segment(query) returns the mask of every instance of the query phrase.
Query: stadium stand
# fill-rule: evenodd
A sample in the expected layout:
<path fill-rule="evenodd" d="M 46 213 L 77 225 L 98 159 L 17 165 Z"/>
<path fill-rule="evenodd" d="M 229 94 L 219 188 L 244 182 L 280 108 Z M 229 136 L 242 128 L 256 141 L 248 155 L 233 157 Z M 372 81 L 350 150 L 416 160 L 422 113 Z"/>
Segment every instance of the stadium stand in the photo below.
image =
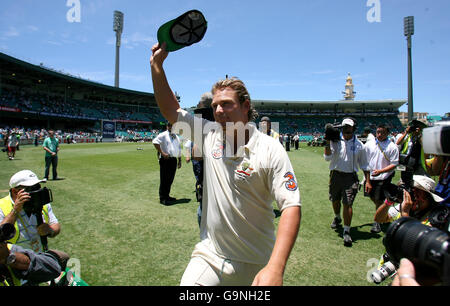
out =
<path fill-rule="evenodd" d="M 279 122 L 280 133 L 285 134 L 293 134 L 298 132 L 302 135 L 301 139 L 309 141 L 313 135 L 318 135 L 323 134 L 325 125 L 329 123 L 341 122 L 345 117 L 350 116 L 355 118 L 358 122 L 358 127 L 357 134 L 362 134 L 364 127 L 371 127 L 373 130 L 381 122 L 386 123 L 394 132 L 401 131 L 404 129 L 398 118 L 399 109 L 407 100 L 387 100 L 365 101 L 342 100 L 340 101 L 283 101 L 253 100 L 253 103 L 260 116 L 269 116 L 273 122 Z"/>
<path fill-rule="evenodd" d="M 0 52 L 0 118 L 2 127 L 12 127 L 16 126 L 34 130 L 43 128 L 47 129 L 51 128 L 63 131 L 74 132 L 99 133 L 101 119 L 116 120 L 116 127 L 118 131 L 137 130 L 144 130 L 148 131 L 160 128 L 160 123 L 164 120 L 157 107 L 156 102 L 152 93 L 141 92 L 114 87 L 86 80 L 70 75 L 58 72 L 41 65 L 33 65 Z"/>
<path fill-rule="evenodd" d="M 31 134 L 42 134 L 41 130 L 50 128 L 60 131 L 60 135 L 71 135 L 75 136 L 88 135 L 95 138 L 101 131 L 101 120 L 114 120 L 116 124 L 116 138 L 120 141 L 135 141 L 152 139 L 159 131 L 164 120 L 158 108 L 153 94 L 118 88 L 94 82 L 46 68 L 43 64 L 33 65 L 0 52 L 0 128 L 19 127 L 24 138 L 31 138 Z M 279 132 L 283 134 L 300 134 L 300 141 L 310 141 L 323 135 L 325 123 L 341 122 L 345 116 L 352 116 L 358 120 L 357 134 L 361 134 L 365 127 L 375 128 L 380 122 L 387 123 L 393 132 L 403 131 L 403 127 L 398 117 L 399 109 L 407 100 L 387 100 L 365 101 L 344 100 L 336 101 L 284 101 L 252 100 L 260 116 L 269 116 L 273 122 L 278 122 Z"/>

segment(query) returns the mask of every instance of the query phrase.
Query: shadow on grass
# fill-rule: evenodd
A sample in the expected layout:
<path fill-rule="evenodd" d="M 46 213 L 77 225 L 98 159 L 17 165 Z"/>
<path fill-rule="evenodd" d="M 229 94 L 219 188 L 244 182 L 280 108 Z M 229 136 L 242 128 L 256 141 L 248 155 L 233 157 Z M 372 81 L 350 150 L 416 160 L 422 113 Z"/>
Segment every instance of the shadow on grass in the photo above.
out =
<path fill-rule="evenodd" d="M 275 218 L 277 218 L 281 216 L 281 214 L 280 210 L 276 209 L 273 210 L 273 211 L 275 215 Z"/>
<path fill-rule="evenodd" d="M 185 198 L 180 198 L 182 199 L 178 199 L 174 201 L 171 201 L 166 204 L 163 205 L 167 206 L 171 206 L 181 204 L 185 204 L 191 202 L 191 199 Z"/>
<path fill-rule="evenodd" d="M 387 228 L 390 224 L 381 224 L 381 229 L 383 230 L 379 233 L 374 233 L 370 232 L 370 228 L 369 230 L 360 230 L 366 227 L 372 227 L 373 223 L 368 223 L 362 225 L 351 227 L 350 232 L 353 242 L 353 244 L 358 242 L 360 240 L 379 239 L 383 236 L 379 234 L 386 232 Z M 340 224 L 335 230 L 339 237 L 343 239 L 343 228 Z"/>

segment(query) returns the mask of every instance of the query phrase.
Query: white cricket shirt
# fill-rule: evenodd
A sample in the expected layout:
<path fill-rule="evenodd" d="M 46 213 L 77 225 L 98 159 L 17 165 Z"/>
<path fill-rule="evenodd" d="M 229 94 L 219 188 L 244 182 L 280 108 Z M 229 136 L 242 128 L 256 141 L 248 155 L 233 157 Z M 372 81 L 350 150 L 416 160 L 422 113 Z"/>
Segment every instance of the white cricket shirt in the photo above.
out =
<path fill-rule="evenodd" d="M 373 141 L 365 143 L 367 157 L 370 171 L 382 169 L 392 164 L 398 165 L 399 157 L 399 153 L 397 145 L 396 145 L 388 139 L 381 142 L 376 139 Z M 371 175 L 369 180 L 385 180 L 395 171 L 395 167 L 393 170 L 379 175 L 375 177 Z"/>
<path fill-rule="evenodd" d="M 222 131 L 219 125 L 191 115 L 182 109 L 179 113 L 177 123 L 173 125 L 173 129 L 183 129 L 186 137 L 202 147 L 205 167 L 202 219 L 201 224 L 201 239 L 211 241 L 217 255 L 227 259 L 256 264 L 266 264 L 271 255 L 275 240 L 274 213 L 272 203 L 274 199 L 280 211 L 292 206 L 301 206 L 298 185 L 293 169 L 287 154 L 279 141 L 258 131 L 253 124 L 248 124 L 249 138 L 248 144 L 239 146 L 235 157 L 229 155 L 231 145 L 223 141 Z M 213 125 L 217 128 L 214 130 L 206 128 Z M 203 129 L 205 134 L 198 130 Z"/>

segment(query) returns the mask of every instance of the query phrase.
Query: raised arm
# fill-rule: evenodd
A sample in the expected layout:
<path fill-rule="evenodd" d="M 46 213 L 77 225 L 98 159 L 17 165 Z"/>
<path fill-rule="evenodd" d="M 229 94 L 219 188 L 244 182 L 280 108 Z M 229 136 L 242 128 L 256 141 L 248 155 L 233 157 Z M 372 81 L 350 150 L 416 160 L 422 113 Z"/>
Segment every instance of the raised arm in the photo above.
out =
<path fill-rule="evenodd" d="M 163 43 L 161 47 L 158 42 L 152 48 L 152 55 L 150 59 L 151 72 L 152 76 L 153 86 L 155 98 L 159 108 L 162 114 L 169 122 L 173 124 L 177 121 L 178 113 L 180 106 L 176 97 L 172 91 L 168 83 L 163 66 L 164 61 L 167 57 L 168 53 L 165 49 L 165 43 Z"/>

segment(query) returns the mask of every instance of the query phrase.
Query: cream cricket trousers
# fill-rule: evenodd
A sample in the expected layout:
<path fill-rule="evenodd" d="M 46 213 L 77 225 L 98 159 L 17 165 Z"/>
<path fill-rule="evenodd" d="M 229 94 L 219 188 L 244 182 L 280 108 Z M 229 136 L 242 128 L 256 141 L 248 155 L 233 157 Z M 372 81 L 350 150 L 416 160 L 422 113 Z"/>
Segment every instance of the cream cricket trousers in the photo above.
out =
<path fill-rule="evenodd" d="M 234 261 L 221 257 L 211 251 L 212 243 L 208 240 L 204 240 L 196 245 L 192 254 L 191 259 L 181 279 L 180 286 L 250 286 L 252 283 L 256 275 L 265 265 L 245 263 L 243 262 Z"/>

